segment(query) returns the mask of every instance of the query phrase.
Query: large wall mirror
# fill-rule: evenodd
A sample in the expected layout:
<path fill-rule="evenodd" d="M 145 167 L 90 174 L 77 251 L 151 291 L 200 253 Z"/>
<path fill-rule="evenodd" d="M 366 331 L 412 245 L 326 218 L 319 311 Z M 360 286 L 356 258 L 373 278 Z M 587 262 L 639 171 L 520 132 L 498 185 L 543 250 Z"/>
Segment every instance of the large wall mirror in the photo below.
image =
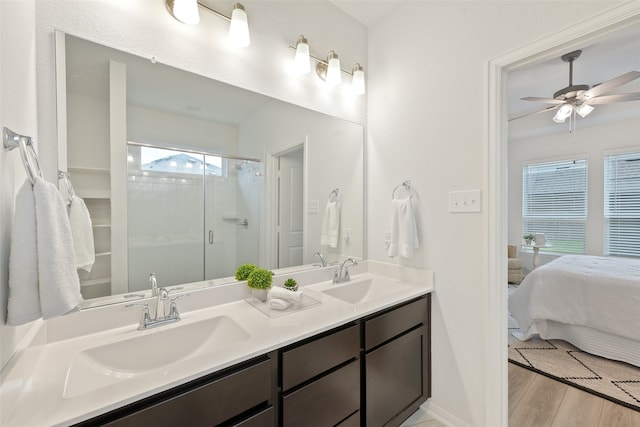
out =
<path fill-rule="evenodd" d="M 75 195 L 83 200 L 91 216 L 96 259 L 90 269 L 78 269 L 86 308 L 148 295 L 150 273 L 155 273 L 159 286 L 210 286 L 233 281 L 236 267 L 249 262 L 277 272 L 319 268 L 324 261 L 328 266 L 347 257 L 364 258 L 364 138 L 362 126 L 181 70 L 63 33 L 56 32 L 59 145 L 59 169 L 67 172 Z M 66 195 L 65 182 L 61 181 L 61 191 Z"/>

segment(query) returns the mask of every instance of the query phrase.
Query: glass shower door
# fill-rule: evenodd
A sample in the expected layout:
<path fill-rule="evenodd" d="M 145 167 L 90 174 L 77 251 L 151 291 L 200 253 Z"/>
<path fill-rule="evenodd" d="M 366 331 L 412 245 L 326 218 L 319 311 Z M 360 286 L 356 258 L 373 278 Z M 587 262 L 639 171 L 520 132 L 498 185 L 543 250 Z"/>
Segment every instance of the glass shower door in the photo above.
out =
<path fill-rule="evenodd" d="M 128 237 L 128 267 L 130 292 L 149 288 L 148 276 L 152 272 L 156 274 L 159 286 L 167 286 L 203 280 L 204 262 L 203 252 L 204 238 L 204 156 L 181 151 L 134 145 L 129 144 L 128 149 L 128 197 L 127 201 Z"/>

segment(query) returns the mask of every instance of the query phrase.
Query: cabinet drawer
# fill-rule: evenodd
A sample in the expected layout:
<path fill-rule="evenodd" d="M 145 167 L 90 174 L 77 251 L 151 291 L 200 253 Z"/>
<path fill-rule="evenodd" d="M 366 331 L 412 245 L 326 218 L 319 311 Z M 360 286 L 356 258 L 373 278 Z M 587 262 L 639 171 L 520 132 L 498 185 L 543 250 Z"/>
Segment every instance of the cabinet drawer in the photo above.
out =
<path fill-rule="evenodd" d="M 234 424 L 234 427 L 275 427 L 275 418 L 274 409 L 275 408 L 271 407 L 237 424 Z"/>
<path fill-rule="evenodd" d="M 318 426 L 320 427 L 333 426 L 340 422 L 359 409 L 360 403 L 360 364 L 357 360 L 319 379 L 284 397 L 282 405 L 284 427 L 297 427 L 301 426 L 310 427 Z"/>
<path fill-rule="evenodd" d="M 425 297 L 377 316 L 365 320 L 365 351 L 383 343 L 392 338 L 418 325 L 427 323 L 428 315 L 428 298 Z"/>
<path fill-rule="evenodd" d="M 342 363 L 359 356 L 360 343 L 359 326 L 354 325 L 345 329 L 330 334 L 297 347 L 284 351 L 282 355 L 282 386 L 285 391 L 326 371 Z"/>
<path fill-rule="evenodd" d="M 269 401 L 272 391 L 272 363 L 270 359 L 215 380 L 183 393 L 176 395 L 107 424 L 109 426 L 174 426 L 181 425 L 210 427 L 226 421 L 256 406 Z"/>

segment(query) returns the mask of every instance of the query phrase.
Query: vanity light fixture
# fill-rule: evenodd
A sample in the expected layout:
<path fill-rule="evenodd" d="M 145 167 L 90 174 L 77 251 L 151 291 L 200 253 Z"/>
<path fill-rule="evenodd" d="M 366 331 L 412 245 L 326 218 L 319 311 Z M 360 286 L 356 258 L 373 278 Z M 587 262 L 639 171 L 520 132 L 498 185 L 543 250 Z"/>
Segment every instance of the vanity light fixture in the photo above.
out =
<path fill-rule="evenodd" d="M 296 52 L 295 53 L 293 64 L 293 71 L 297 74 L 305 74 L 309 72 L 311 59 L 317 62 L 316 67 L 316 72 L 319 77 L 328 84 L 334 86 L 340 85 L 342 81 L 341 76 L 341 72 L 352 76 L 352 90 L 354 94 L 361 95 L 365 93 L 365 76 L 363 68 L 359 63 L 356 63 L 351 73 L 341 68 L 339 58 L 335 51 L 331 50 L 327 56 L 326 60 L 320 59 L 314 55 L 310 54 L 308 40 L 301 34 L 296 43 L 296 47 L 290 46 L 288 47 Z"/>
<path fill-rule="evenodd" d="M 333 86 L 337 86 L 341 84 L 341 72 L 339 57 L 334 51 L 330 51 L 327 56 L 327 65 L 320 63 L 317 65 L 318 74 L 321 75 L 320 69 L 323 68 L 323 74 L 324 74 L 326 83 Z"/>
<path fill-rule="evenodd" d="M 298 74 L 306 74 L 310 72 L 310 58 L 309 47 L 307 39 L 302 35 L 298 39 L 295 49 L 294 66 L 294 71 Z"/>
<path fill-rule="evenodd" d="M 363 67 L 357 62 L 353 69 L 352 74 L 352 89 L 355 94 L 360 95 L 364 94 L 366 90 L 365 89 L 365 81 Z"/>
<path fill-rule="evenodd" d="M 167 7 L 174 18 L 183 23 L 190 25 L 198 24 L 200 19 L 197 0 L 166 0 Z"/>
<path fill-rule="evenodd" d="M 229 31 L 229 40 L 232 46 L 237 47 L 245 47 L 250 45 L 250 39 L 247 15 L 244 6 L 238 2 L 234 6 L 231 17 L 225 15 L 196 0 L 166 0 L 167 8 L 174 18 L 183 23 L 193 25 L 199 23 L 199 13 L 198 6 L 230 22 Z"/>
<path fill-rule="evenodd" d="M 243 5 L 237 2 L 234 7 L 230 21 L 229 34 L 229 40 L 234 47 L 246 47 L 250 45 L 250 39 L 247 14 Z"/>

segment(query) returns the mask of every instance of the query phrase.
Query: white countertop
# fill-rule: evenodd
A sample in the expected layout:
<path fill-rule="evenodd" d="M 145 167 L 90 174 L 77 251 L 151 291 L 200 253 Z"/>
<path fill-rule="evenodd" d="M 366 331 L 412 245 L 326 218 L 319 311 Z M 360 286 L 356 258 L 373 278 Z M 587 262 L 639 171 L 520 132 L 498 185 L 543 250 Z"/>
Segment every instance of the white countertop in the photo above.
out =
<path fill-rule="evenodd" d="M 65 316 L 56 322 L 44 321 L 30 343 L 5 369 L 0 392 L 0 425 L 4 427 L 51 426 L 68 425 L 85 420 L 205 375 L 239 363 L 427 293 L 433 291 L 433 272 L 369 261 L 365 261 L 352 270 L 352 282 L 367 279 L 384 282 L 389 291 L 354 305 L 320 292 L 325 289 L 339 287 L 329 281 L 306 283 L 302 274 L 299 278 L 302 292 L 321 297 L 321 304 L 275 317 L 269 317 L 243 299 L 248 293 L 245 284 L 239 283 L 192 292 L 190 296 L 178 300 L 182 321 L 169 325 L 142 331 L 137 330 L 140 308 L 124 308 L 123 304 L 101 309 L 91 309 Z M 220 344 L 176 362 L 154 367 L 152 362 L 160 356 L 154 353 L 148 354 L 150 369 L 138 371 L 124 378 L 117 372 L 103 384 L 92 382 L 91 390 L 79 393 L 69 389 L 70 367 L 81 351 L 127 339 L 166 332 L 173 328 L 181 328 L 214 317 L 223 317 L 234 322 L 246 333 L 240 334 L 243 338 L 230 343 L 221 340 Z M 166 345 L 168 349 L 181 345 L 174 336 Z M 111 318 L 115 315 L 126 320 L 120 326 Z M 325 277 L 333 273 L 326 271 Z"/>

